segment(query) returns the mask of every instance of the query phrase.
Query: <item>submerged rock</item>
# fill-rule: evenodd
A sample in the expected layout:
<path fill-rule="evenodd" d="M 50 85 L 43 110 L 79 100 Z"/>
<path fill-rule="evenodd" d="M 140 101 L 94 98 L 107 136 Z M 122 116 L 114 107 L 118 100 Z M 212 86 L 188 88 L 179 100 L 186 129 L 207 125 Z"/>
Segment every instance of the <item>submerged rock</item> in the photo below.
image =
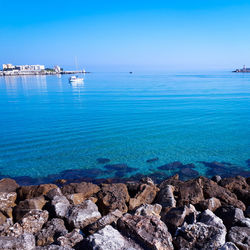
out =
<path fill-rule="evenodd" d="M 159 167 L 158 168 L 162 170 L 176 170 L 184 165 L 180 162 L 178 161 L 177 161 L 163 165 Z"/>
<path fill-rule="evenodd" d="M 160 159 L 157 157 L 149 159 L 145 162 L 149 163 L 152 163 L 158 161 Z"/>
<path fill-rule="evenodd" d="M 97 162 L 100 164 L 104 164 L 110 162 L 110 159 L 106 158 L 97 158 Z"/>

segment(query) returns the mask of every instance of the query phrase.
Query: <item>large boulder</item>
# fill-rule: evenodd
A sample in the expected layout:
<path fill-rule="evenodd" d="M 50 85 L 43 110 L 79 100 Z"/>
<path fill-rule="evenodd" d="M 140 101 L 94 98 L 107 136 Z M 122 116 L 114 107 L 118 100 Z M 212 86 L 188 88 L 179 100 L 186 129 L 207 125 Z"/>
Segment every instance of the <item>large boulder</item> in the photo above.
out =
<path fill-rule="evenodd" d="M 234 243 L 239 249 L 248 250 L 250 246 L 250 228 L 248 227 L 239 227 L 235 226 L 237 227 L 232 227 L 229 232 L 227 237 L 229 241 Z"/>
<path fill-rule="evenodd" d="M 44 196 L 41 196 L 33 198 L 24 200 L 25 201 L 20 201 L 16 207 L 14 207 L 13 211 L 13 215 L 16 221 L 19 221 L 25 214 L 34 209 L 37 209 L 42 210 L 45 205 L 47 201 L 45 200 Z"/>
<path fill-rule="evenodd" d="M 175 190 L 174 186 L 170 185 L 166 185 L 162 187 L 157 195 L 156 203 L 160 204 L 163 207 L 176 207 L 176 201 L 174 195 L 174 190 Z"/>
<path fill-rule="evenodd" d="M 51 190 L 57 188 L 59 188 L 54 184 L 42 184 L 40 185 L 28 186 L 24 186 L 20 187 L 17 191 L 18 195 L 18 199 L 21 200 L 29 199 L 40 196 L 45 195 Z"/>
<path fill-rule="evenodd" d="M 184 222 L 191 223 L 192 223 L 196 222 L 196 218 L 198 214 L 198 213 L 193 205 L 188 205 L 190 206 L 185 206 L 176 208 L 172 208 L 165 213 L 162 214 L 162 220 L 165 222 L 168 227 L 169 231 L 173 234 L 174 234 L 177 228 L 183 225 Z"/>
<path fill-rule="evenodd" d="M 81 204 L 71 207 L 68 211 L 67 216 L 66 214 L 66 219 L 70 226 L 71 226 L 74 228 L 82 229 L 88 225 L 98 220 L 101 216 L 100 212 L 98 210 L 98 206 L 97 208 L 96 204 L 89 200 L 86 200 Z"/>
<path fill-rule="evenodd" d="M 117 210 L 113 211 L 99 219 L 95 222 L 87 226 L 84 230 L 87 234 L 92 234 L 99 230 L 103 228 L 107 225 L 109 225 L 113 223 L 116 223 L 118 219 L 122 217 L 123 214 L 122 213 L 120 210 L 116 209 Z"/>
<path fill-rule="evenodd" d="M 16 192 L 16 191 L 19 186 L 16 182 L 15 180 L 7 178 L 3 178 L 5 179 L 1 179 L 0 182 L 0 192 L 8 192 L 6 193 L 12 192 Z"/>
<path fill-rule="evenodd" d="M 134 240 L 141 245 L 144 249 L 153 249 L 157 250 L 164 249 L 174 249 L 172 243 L 172 237 L 168 230 L 167 226 L 156 216 L 145 216 L 125 214 L 122 218 L 118 220 L 118 227 L 121 232 Z"/>
<path fill-rule="evenodd" d="M 208 209 L 212 211 L 213 212 L 221 206 L 221 203 L 219 199 L 213 197 L 211 198 L 200 201 L 197 205 L 200 209 L 201 207 L 201 210 L 205 210 Z"/>
<path fill-rule="evenodd" d="M 0 192 L 0 211 L 6 215 L 7 217 L 12 218 L 12 208 L 16 205 L 15 203 L 17 195 L 16 192 Z"/>
<path fill-rule="evenodd" d="M 215 214 L 223 220 L 223 222 L 228 229 L 229 229 L 234 225 L 240 221 L 245 218 L 244 215 L 243 211 L 241 209 L 233 207 L 234 206 L 223 206 L 219 208 L 215 211 Z"/>
<path fill-rule="evenodd" d="M 49 217 L 48 211 L 44 210 L 32 210 L 26 214 L 21 220 L 19 223 L 22 228 L 24 232 L 34 234 L 38 233 L 42 228 L 44 224 L 48 221 L 48 217 Z"/>
<path fill-rule="evenodd" d="M 68 231 L 65 226 L 63 220 L 58 218 L 53 218 L 52 220 L 47 222 L 43 228 L 37 235 L 37 246 L 44 246 L 49 245 L 56 241 L 57 237 L 59 237 L 67 234 L 68 232 Z"/>
<path fill-rule="evenodd" d="M 67 213 L 70 206 L 70 204 L 66 197 L 64 196 L 54 196 L 51 202 L 51 205 L 54 213 L 56 217 L 63 218 L 65 217 Z"/>
<path fill-rule="evenodd" d="M 84 239 L 83 238 L 82 234 L 80 234 L 80 229 L 74 229 L 73 231 L 57 238 L 57 241 L 60 246 L 69 247 L 73 247 Z"/>
<path fill-rule="evenodd" d="M 97 193 L 100 189 L 96 184 L 86 182 L 82 182 L 80 183 L 71 183 L 63 186 L 62 189 L 62 193 L 65 195 L 69 195 L 79 193 L 81 193 L 84 198 L 84 200 L 92 196 L 92 195 Z"/>
<path fill-rule="evenodd" d="M 159 190 L 159 188 L 155 186 L 153 182 L 150 178 L 145 181 L 146 180 L 142 180 L 142 184 L 139 187 L 138 193 L 137 193 L 135 197 L 130 199 L 129 204 L 129 210 L 133 210 L 143 204 L 151 204 L 154 200 Z"/>
<path fill-rule="evenodd" d="M 139 246 L 131 241 L 129 241 L 123 236 L 115 229 L 112 226 L 108 225 L 94 234 L 88 237 L 89 246 L 94 250 L 108 250 L 106 249 L 113 250 L 125 250 L 129 249 L 134 250 L 143 250 Z"/>
<path fill-rule="evenodd" d="M 201 222 L 196 222 L 198 223 L 191 224 L 187 224 L 178 229 L 177 233 L 177 237 L 174 240 L 174 244 L 177 250 L 178 249 L 202 249 L 206 250 L 217 249 L 224 245 L 226 233 L 225 230 L 214 226 L 205 224 Z"/>
<path fill-rule="evenodd" d="M 23 234 L 18 237 L 4 236 L 0 236 L 0 249 L 5 250 L 34 250 L 35 248 L 35 238 L 32 234 L 28 234 L 27 233 Z"/>
<path fill-rule="evenodd" d="M 127 202 L 128 202 L 130 197 L 129 196 L 128 192 L 127 187 L 125 184 L 119 183 L 117 184 L 102 184 L 101 186 L 101 190 L 97 193 L 98 199 L 97 204 L 100 210 L 104 215 L 117 209 L 124 213 L 128 211 Z"/>

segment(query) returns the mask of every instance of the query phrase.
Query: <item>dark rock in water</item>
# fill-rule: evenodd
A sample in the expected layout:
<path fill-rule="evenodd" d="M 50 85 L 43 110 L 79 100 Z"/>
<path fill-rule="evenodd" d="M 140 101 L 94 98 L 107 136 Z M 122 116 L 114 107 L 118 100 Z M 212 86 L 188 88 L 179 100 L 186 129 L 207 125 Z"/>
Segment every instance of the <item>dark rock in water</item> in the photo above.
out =
<path fill-rule="evenodd" d="M 159 183 L 168 178 L 169 176 L 169 175 L 165 173 L 167 172 L 158 171 L 156 171 L 148 175 L 155 183 Z"/>
<path fill-rule="evenodd" d="M 199 176 L 199 172 L 188 167 L 185 167 L 183 168 L 178 172 L 180 177 L 180 179 L 185 179 L 183 180 L 187 179 L 194 178 Z"/>
<path fill-rule="evenodd" d="M 250 245 L 250 228 L 248 227 L 238 227 L 236 226 L 231 228 L 228 234 L 228 240 L 232 242 L 240 249 L 248 250 Z"/>
<path fill-rule="evenodd" d="M 182 167 L 183 165 L 181 162 L 177 161 L 175 162 L 170 163 L 160 166 L 161 167 L 157 167 L 162 170 L 176 170 L 178 168 Z"/>
<path fill-rule="evenodd" d="M 0 192 L 15 192 L 19 186 L 16 182 L 15 180 L 7 178 L 3 179 L 1 179 L 0 182 Z"/>
<path fill-rule="evenodd" d="M 133 171 L 137 169 L 133 168 L 130 167 L 126 164 L 108 164 L 103 167 L 109 170 L 122 171 L 126 170 L 127 171 Z"/>
<path fill-rule="evenodd" d="M 122 218 L 118 220 L 118 227 L 121 232 L 131 238 L 137 242 L 145 249 L 154 249 L 156 250 L 167 249 L 171 250 L 174 249 L 172 243 L 172 237 L 168 230 L 167 226 L 156 216 L 145 216 L 125 214 Z"/>
<path fill-rule="evenodd" d="M 100 164 L 104 164 L 110 162 L 110 159 L 106 158 L 97 158 L 97 162 Z"/>
<path fill-rule="evenodd" d="M 246 161 L 247 165 L 250 166 L 250 159 L 249 159 L 247 160 Z"/>
<path fill-rule="evenodd" d="M 160 160 L 159 159 L 158 157 L 154 157 L 156 158 L 149 159 L 145 162 L 150 163 Z"/>

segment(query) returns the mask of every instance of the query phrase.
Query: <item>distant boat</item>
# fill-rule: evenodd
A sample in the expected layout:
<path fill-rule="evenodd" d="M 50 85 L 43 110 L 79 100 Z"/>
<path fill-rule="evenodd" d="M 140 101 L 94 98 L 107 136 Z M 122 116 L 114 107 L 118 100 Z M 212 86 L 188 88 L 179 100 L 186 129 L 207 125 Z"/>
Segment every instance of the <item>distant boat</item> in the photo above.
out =
<path fill-rule="evenodd" d="M 69 82 L 74 83 L 82 83 L 84 80 L 84 78 L 81 78 L 77 76 L 72 76 L 69 78 Z"/>
<path fill-rule="evenodd" d="M 129 72 L 131 74 L 134 72 Z"/>

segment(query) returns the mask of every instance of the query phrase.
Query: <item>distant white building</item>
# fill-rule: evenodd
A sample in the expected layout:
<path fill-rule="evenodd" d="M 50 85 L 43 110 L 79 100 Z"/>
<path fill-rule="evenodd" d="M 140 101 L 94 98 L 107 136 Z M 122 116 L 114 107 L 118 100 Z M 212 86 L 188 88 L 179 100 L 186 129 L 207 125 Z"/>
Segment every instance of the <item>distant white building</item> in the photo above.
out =
<path fill-rule="evenodd" d="M 15 69 L 22 71 L 27 71 L 25 72 L 30 71 L 40 71 L 45 70 L 45 66 L 43 65 L 17 65 L 19 66 L 15 66 Z"/>
<path fill-rule="evenodd" d="M 11 64 L 4 64 L 2 66 L 4 71 L 5 70 L 10 70 L 15 68 L 15 66 Z"/>

